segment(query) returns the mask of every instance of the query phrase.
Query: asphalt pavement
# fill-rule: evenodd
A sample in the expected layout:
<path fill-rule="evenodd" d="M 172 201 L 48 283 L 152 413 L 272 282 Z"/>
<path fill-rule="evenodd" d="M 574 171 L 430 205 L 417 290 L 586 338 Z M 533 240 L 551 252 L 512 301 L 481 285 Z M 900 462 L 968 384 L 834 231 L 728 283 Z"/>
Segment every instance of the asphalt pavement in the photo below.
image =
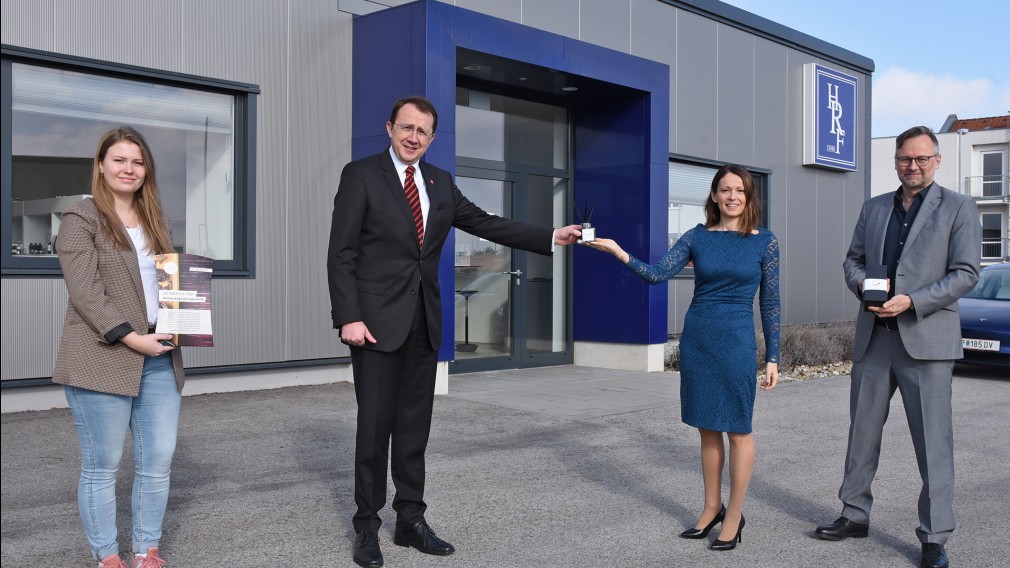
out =
<path fill-rule="evenodd" d="M 697 432 L 680 422 L 677 373 L 643 373 L 565 366 L 451 376 L 449 395 L 436 397 L 432 433 L 427 456 L 427 520 L 439 535 L 455 545 L 457 552 L 449 557 L 432 557 L 392 544 L 393 513 L 387 505 L 379 535 L 388 568 L 757 566 L 764 567 L 917 567 L 919 556 L 916 503 L 921 485 L 899 395 L 893 399 L 874 491 L 870 538 L 827 543 L 813 538 L 813 526 L 834 520 L 841 510 L 836 494 L 841 479 L 848 424 L 848 377 L 833 377 L 781 383 L 773 392 L 758 392 L 754 419 L 757 459 L 745 509 L 743 541 L 733 552 L 709 552 L 706 541 L 680 540 L 676 534 L 693 524 L 703 505 Z M 355 405 L 352 384 L 324 385 L 185 397 L 161 550 L 168 567 L 354 566 L 351 560 Z M 76 435 L 68 409 L 2 414 L 2 566 L 94 566 L 78 517 L 76 495 L 79 461 Z M 1008 437 L 1010 382 L 1004 372 L 956 367 L 954 385 L 957 529 L 948 543 L 951 565 L 957 568 L 1007 566 L 1010 555 L 1010 443 Z M 129 547 L 129 492 L 132 474 L 131 448 L 127 448 L 118 483 L 120 540 L 124 551 Z"/>

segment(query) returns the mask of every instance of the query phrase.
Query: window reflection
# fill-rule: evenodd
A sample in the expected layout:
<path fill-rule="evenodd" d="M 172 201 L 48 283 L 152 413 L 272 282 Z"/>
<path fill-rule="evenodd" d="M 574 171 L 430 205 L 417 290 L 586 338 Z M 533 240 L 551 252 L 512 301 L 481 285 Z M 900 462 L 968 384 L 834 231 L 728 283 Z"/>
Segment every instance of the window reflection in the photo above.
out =
<path fill-rule="evenodd" d="M 174 244 L 178 250 L 222 260 L 235 260 L 234 130 L 235 100 L 231 95 L 16 63 L 12 64 L 11 150 L 12 154 L 11 227 L 12 255 L 53 254 L 52 243 L 58 236 L 61 210 L 90 193 L 91 166 L 97 140 L 105 131 L 124 124 L 136 127 L 150 143 L 156 162 L 164 207 L 172 222 Z"/>
<path fill-rule="evenodd" d="M 668 248 L 672 247 L 683 233 L 699 224 L 705 224 L 704 204 L 711 190 L 711 182 L 717 170 L 715 167 L 707 167 L 675 162 L 671 162 L 669 166 L 668 235 Z"/>
<path fill-rule="evenodd" d="M 568 146 L 569 138 L 567 109 L 560 107 L 467 89 L 459 88 L 457 92 L 457 156 L 562 169 L 568 168 Z"/>

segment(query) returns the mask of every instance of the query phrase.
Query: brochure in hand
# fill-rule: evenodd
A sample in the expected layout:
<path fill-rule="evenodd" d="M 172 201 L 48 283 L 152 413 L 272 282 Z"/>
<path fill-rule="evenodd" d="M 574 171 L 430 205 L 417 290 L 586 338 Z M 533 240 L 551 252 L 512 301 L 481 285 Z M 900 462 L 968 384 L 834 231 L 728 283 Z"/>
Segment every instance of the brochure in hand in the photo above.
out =
<path fill-rule="evenodd" d="M 211 278 L 213 271 L 213 259 L 197 255 L 181 253 L 155 255 L 155 265 L 158 279 L 159 309 L 156 332 L 174 334 L 173 342 L 180 346 L 202 346 L 209 347 L 214 346 L 211 321 Z"/>

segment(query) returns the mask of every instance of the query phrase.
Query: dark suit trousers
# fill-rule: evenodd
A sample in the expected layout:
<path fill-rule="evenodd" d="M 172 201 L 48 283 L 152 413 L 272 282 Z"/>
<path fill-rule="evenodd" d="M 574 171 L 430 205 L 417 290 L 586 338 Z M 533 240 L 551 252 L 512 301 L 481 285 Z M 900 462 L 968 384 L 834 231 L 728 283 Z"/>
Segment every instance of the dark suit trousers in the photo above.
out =
<path fill-rule="evenodd" d="M 354 347 L 350 347 L 358 412 L 355 460 L 355 497 L 357 511 L 353 518 L 354 531 L 379 527 L 381 523 L 378 513 L 386 504 L 387 462 L 391 461 L 392 477 L 396 491 L 393 503 L 398 525 L 407 526 L 422 520 L 427 506 L 423 499 L 425 475 L 425 453 L 430 431 L 437 363 L 437 352 L 431 348 L 423 300 L 419 289 L 417 306 L 405 344 L 393 352 L 382 352 Z"/>
<path fill-rule="evenodd" d="M 856 522 L 868 523 L 873 499 L 871 487 L 879 461 L 883 427 L 888 415 L 891 398 L 896 390 L 900 391 L 921 478 L 923 482 L 918 502 L 919 526 L 916 530 L 919 541 L 943 544 L 955 528 L 953 507 L 954 473 L 952 420 L 952 360 L 917 360 L 910 357 L 905 349 L 899 332 L 874 326 L 868 349 L 862 360 L 855 362 L 851 372 L 850 411 L 850 427 L 844 479 L 838 494 L 844 505 L 842 515 Z"/>

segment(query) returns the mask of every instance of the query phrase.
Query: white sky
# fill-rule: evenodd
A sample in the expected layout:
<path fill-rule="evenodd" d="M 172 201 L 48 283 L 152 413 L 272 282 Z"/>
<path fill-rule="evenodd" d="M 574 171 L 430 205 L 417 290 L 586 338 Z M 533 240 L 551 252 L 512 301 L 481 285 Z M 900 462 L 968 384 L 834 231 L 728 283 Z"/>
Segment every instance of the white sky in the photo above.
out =
<path fill-rule="evenodd" d="M 834 2 L 819 0 L 722 0 L 727 3 L 871 59 L 875 62 L 872 89 L 872 137 L 893 136 L 912 126 L 923 124 L 938 130 L 949 114 L 957 114 L 960 119 L 1005 115 L 1010 111 L 1010 44 L 1007 39 L 1010 20 L 1010 3 L 1006 0 L 849 0 Z"/>

